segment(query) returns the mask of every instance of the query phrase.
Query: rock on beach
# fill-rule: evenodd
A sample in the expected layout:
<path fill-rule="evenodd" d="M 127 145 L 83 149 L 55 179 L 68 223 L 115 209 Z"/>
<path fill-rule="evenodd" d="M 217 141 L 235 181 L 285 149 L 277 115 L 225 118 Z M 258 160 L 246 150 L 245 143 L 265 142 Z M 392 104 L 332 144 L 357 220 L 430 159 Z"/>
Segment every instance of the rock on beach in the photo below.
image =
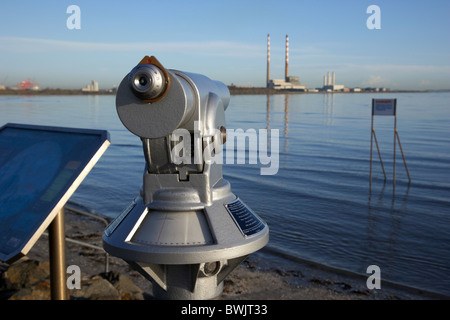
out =
<path fill-rule="evenodd" d="M 0 297 L 3 299 L 16 300 L 51 300 L 49 261 L 26 260 L 13 264 L 1 273 L 0 282 Z M 83 275 L 80 288 L 68 290 L 68 296 L 72 300 L 144 300 L 144 292 L 132 282 L 130 278 L 117 272 L 111 271 L 101 273 L 91 276 Z"/>

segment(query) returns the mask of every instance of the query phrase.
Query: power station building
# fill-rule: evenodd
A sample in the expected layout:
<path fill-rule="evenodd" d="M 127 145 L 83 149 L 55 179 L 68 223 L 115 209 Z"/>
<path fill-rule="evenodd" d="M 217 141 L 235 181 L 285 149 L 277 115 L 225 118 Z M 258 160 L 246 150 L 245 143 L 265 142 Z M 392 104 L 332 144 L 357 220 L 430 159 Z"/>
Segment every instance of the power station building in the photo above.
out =
<path fill-rule="evenodd" d="M 323 87 L 315 89 L 308 89 L 308 86 L 300 82 L 299 77 L 289 75 L 289 38 L 287 34 L 286 37 L 285 62 L 285 75 L 284 79 L 270 79 L 270 36 L 268 33 L 267 38 L 267 69 L 266 88 L 272 88 L 278 90 L 304 91 L 313 92 L 350 92 L 350 89 L 344 87 L 346 86 L 340 84 L 336 84 L 336 77 L 335 72 L 328 72 L 323 78 Z"/>
<path fill-rule="evenodd" d="M 324 75 L 323 82 L 323 86 L 322 90 L 325 91 L 329 92 L 340 91 L 344 90 L 344 85 L 339 85 L 335 84 L 335 71 L 334 73 L 333 71 L 331 76 L 329 71 L 325 77 Z"/>
<path fill-rule="evenodd" d="M 286 34 L 286 39 L 285 62 L 285 79 L 270 79 L 270 36 L 268 33 L 267 40 L 267 88 L 271 88 L 279 90 L 286 90 L 307 91 L 307 85 L 301 84 L 298 76 L 289 76 L 289 38 Z"/>
<path fill-rule="evenodd" d="M 81 89 L 84 92 L 98 92 L 99 90 L 99 86 L 97 81 L 92 80 L 92 84 L 89 84 L 85 87 Z"/>

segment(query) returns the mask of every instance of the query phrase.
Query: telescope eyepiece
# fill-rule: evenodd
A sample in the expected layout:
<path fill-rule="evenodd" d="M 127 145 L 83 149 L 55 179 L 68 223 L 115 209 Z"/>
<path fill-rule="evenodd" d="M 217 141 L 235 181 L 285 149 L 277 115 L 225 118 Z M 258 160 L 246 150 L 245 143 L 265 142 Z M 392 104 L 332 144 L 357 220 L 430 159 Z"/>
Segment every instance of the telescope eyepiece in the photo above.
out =
<path fill-rule="evenodd" d="M 157 98 L 165 92 L 167 85 L 166 79 L 164 74 L 162 70 L 156 66 L 152 64 L 140 64 L 131 71 L 129 75 L 129 83 L 132 90 L 135 95 L 139 98 L 143 100 L 152 100 Z"/>

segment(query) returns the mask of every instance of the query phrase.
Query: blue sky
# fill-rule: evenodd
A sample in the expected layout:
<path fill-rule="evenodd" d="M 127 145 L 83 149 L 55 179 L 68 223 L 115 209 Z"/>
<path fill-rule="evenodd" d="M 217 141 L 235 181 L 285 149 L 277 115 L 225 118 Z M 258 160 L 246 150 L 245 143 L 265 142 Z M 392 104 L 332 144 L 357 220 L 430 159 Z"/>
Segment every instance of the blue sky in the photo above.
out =
<path fill-rule="evenodd" d="M 1 0 L 0 5 L 0 84 L 11 86 L 29 77 L 40 83 L 41 87 L 80 88 L 94 80 L 98 81 L 101 88 L 109 88 L 119 84 L 122 78 L 146 55 L 155 55 L 166 68 L 201 73 L 227 84 L 265 86 L 266 70 L 266 46 L 267 34 L 271 35 L 271 78 L 284 78 L 284 49 L 286 33 L 290 40 L 290 75 L 299 76 L 301 82 L 312 88 L 322 86 L 323 76 L 328 72 L 336 72 L 336 83 L 351 87 L 381 86 L 396 89 L 450 89 L 450 0 L 417 1 L 389 0 L 382 1 L 370 0 L 307 0 L 268 1 L 264 0 L 188 1 L 169 0 L 161 1 L 84 1 L 80 0 L 58 1 Z M 369 30 L 365 24 L 370 15 L 366 11 L 369 5 L 379 5 L 381 12 L 381 30 Z M 66 13 L 67 7 L 73 4 L 80 7 L 81 30 L 68 30 L 66 23 L 70 15 Z"/>

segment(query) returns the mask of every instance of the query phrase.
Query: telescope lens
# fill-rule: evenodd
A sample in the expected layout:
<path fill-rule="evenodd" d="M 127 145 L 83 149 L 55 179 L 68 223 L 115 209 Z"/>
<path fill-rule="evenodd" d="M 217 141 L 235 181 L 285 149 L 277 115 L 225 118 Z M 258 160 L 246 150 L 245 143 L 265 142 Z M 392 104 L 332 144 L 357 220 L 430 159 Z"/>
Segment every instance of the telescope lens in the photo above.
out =
<path fill-rule="evenodd" d="M 142 76 L 139 80 L 139 84 L 142 86 L 145 86 L 147 84 L 148 80 L 147 78 Z"/>
<path fill-rule="evenodd" d="M 152 80 L 146 75 L 141 73 L 139 74 L 136 73 L 133 79 L 133 85 L 134 89 L 141 93 L 143 93 L 148 90 L 151 85 Z"/>
<path fill-rule="evenodd" d="M 163 72 L 159 68 L 154 65 L 148 64 L 139 65 L 133 69 L 130 73 L 129 77 L 131 88 L 134 93 L 137 97 L 141 99 L 148 100 L 154 99 L 161 95 L 164 91 L 166 87 L 166 83 L 165 78 Z"/>

